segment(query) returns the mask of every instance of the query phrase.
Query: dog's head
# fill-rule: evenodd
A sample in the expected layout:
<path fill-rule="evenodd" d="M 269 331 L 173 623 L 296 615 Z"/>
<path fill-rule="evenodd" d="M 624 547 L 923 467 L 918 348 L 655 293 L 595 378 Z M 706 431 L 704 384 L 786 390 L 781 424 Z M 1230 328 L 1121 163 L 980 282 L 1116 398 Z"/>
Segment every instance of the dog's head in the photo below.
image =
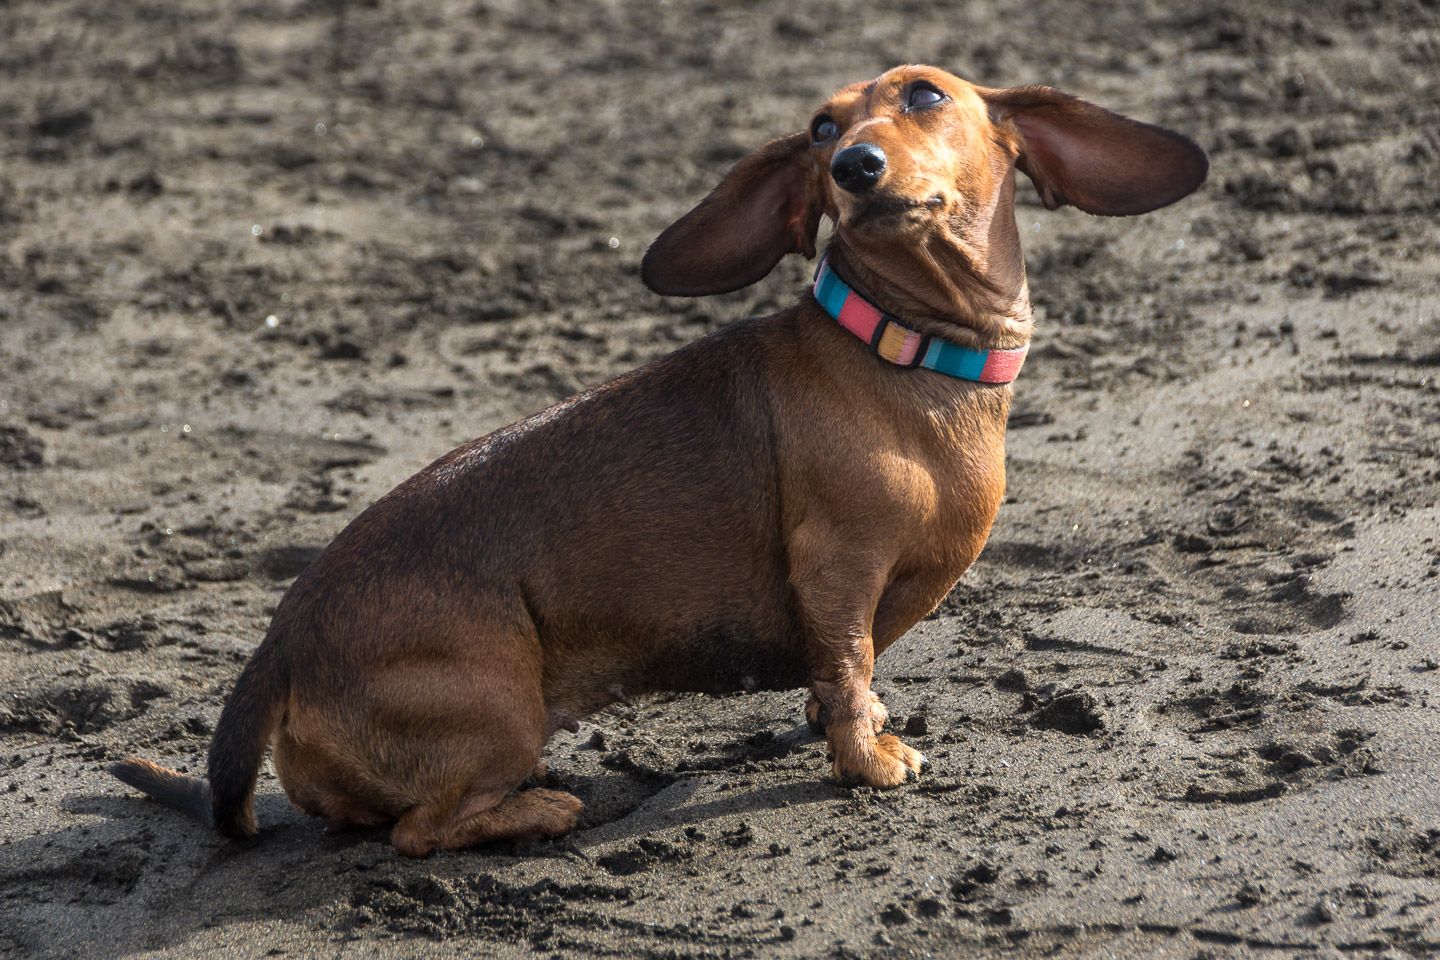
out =
<path fill-rule="evenodd" d="M 986 89 L 929 66 L 903 66 L 837 92 L 813 114 L 807 130 L 774 140 L 740 161 L 705 200 L 660 235 L 646 254 L 641 274 L 648 287 L 662 294 L 699 296 L 736 290 L 762 279 L 789 252 L 813 256 L 820 217 L 830 217 L 840 238 L 857 249 L 943 244 L 983 255 L 998 231 L 1013 236 L 1012 171 L 1018 168 L 1031 178 L 1047 208 L 1069 204 L 1094 215 L 1136 215 L 1164 206 L 1194 191 L 1205 179 L 1209 163 L 1200 148 L 1180 134 L 1121 116 L 1045 86 Z"/>

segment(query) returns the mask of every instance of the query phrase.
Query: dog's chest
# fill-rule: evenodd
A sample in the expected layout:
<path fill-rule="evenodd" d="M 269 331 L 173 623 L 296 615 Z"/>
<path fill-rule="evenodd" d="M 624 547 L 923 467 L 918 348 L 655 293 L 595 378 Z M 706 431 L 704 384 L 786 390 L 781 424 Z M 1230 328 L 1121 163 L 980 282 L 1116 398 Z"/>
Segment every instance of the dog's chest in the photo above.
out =
<path fill-rule="evenodd" d="M 948 473 L 937 473 L 932 495 L 914 502 L 908 515 L 901 520 L 905 530 L 895 560 L 895 569 L 921 574 L 947 584 L 953 584 L 976 559 L 988 538 L 1004 494 L 1003 459 L 995 458 L 980 466 L 971 462 L 951 466 Z"/>
<path fill-rule="evenodd" d="M 887 521 L 892 526 L 894 550 L 892 569 L 897 576 L 926 583 L 942 596 L 977 558 L 986 542 L 1005 493 L 1003 410 L 984 410 L 986 416 L 951 417 L 922 434 L 923 443 L 907 436 L 902 461 L 906 466 L 903 481 L 892 480 Z"/>

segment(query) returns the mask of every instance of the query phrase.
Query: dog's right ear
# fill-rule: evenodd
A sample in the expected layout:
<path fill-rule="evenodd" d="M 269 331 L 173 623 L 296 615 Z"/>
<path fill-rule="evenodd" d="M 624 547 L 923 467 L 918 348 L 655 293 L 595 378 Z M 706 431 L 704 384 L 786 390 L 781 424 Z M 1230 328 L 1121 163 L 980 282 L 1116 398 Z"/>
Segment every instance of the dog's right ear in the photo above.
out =
<path fill-rule="evenodd" d="M 804 132 L 771 141 L 737 163 L 714 190 L 702 202 L 667 229 L 650 246 L 641 263 L 642 281 L 652 290 L 663 295 L 698 296 L 730 292 L 762 280 L 787 253 L 799 253 L 812 258 L 822 208 L 814 167 L 809 155 L 810 137 Z"/>
<path fill-rule="evenodd" d="M 994 120 L 1006 128 L 1013 128 L 1020 140 L 1017 167 L 1030 177 L 1048 210 L 1069 204 L 1089 213 L 1110 216 L 1135 215 L 1161 208 L 1193 192 L 1206 178 L 1209 164 L 1205 153 L 1192 140 L 1176 132 L 1128 118 L 1046 86 L 1026 86 L 999 90 L 979 88 Z"/>

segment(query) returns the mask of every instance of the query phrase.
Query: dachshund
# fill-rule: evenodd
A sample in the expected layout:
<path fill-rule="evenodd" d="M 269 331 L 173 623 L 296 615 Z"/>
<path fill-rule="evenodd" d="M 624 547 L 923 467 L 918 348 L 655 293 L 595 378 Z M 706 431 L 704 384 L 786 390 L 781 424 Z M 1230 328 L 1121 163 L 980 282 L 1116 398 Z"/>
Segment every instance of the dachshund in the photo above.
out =
<path fill-rule="evenodd" d="M 1033 331 L 1026 272 L 1014 214 L 1016 169 L 1029 176 L 1044 204 L 1107 216 L 1138 215 L 1180 200 L 1204 182 L 1209 160 L 1192 140 L 1043 86 L 982 88 L 936 68 L 908 65 L 838 91 L 815 112 L 807 129 L 769 142 L 737 163 L 706 198 L 659 236 L 642 259 L 642 281 L 659 295 L 702 296 L 737 290 L 765 278 L 786 254 L 814 257 L 822 217 L 835 227 L 811 288 L 778 315 L 737 321 L 654 362 L 447 453 L 356 516 L 289 589 L 223 710 L 209 750 L 207 780 L 131 758 L 110 767 L 124 783 L 206 820 L 229 838 L 254 834 L 254 786 L 267 749 L 288 798 L 332 827 L 390 824 L 393 848 L 408 857 L 500 839 L 556 837 L 574 828 L 582 803 L 570 793 L 527 784 L 550 735 L 630 693 L 808 688 L 807 721 L 826 737 L 837 780 L 889 789 L 920 773 L 925 758 L 884 728 L 888 714 L 871 690 L 874 659 L 940 603 L 983 548 L 1005 491 L 1004 437 L 1012 387 Z"/>

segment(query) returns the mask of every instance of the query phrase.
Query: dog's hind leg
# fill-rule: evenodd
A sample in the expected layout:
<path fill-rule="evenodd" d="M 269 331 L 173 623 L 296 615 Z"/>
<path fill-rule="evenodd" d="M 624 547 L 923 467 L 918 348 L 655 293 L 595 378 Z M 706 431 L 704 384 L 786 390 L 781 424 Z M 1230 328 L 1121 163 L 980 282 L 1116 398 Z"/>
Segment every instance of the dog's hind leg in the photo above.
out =
<path fill-rule="evenodd" d="M 392 774 L 398 792 L 407 792 L 410 805 L 400 811 L 391 835 L 392 846 L 403 855 L 421 857 L 439 849 L 462 848 L 496 840 L 555 837 L 573 829 L 583 804 L 568 792 L 525 786 L 525 780 L 537 773 L 541 751 L 552 730 L 542 683 L 543 655 L 533 626 L 526 622 L 507 624 L 493 619 L 477 632 L 483 637 L 505 637 L 504 641 L 473 641 L 460 648 L 469 656 L 422 659 L 407 668 L 391 667 L 386 674 L 383 700 L 390 716 L 404 717 L 405 734 L 384 752 L 392 758 L 404 757 Z"/>
<path fill-rule="evenodd" d="M 540 839 L 560 836 L 574 828 L 583 805 L 578 798 L 567 792 L 543 788 L 532 788 L 507 795 L 496 805 L 478 809 L 482 798 L 470 798 L 441 829 L 440 846 L 447 849 L 461 848 L 500 839 Z"/>
<path fill-rule="evenodd" d="M 477 793 L 465 798 L 447 817 L 432 807 L 419 806 L 411 809 L 396 823 L 391 836 L 392 844 L 397 851 L 408 856 L 424 856 L 436 849 L 457 849 L 503 839 L 540 839 L 560 836 L 573 829 L 583 806 L 580 800 L 570 793 L 542 788 L 533 788 L 505 795 L 497 800 L 493 793 Z"/>

